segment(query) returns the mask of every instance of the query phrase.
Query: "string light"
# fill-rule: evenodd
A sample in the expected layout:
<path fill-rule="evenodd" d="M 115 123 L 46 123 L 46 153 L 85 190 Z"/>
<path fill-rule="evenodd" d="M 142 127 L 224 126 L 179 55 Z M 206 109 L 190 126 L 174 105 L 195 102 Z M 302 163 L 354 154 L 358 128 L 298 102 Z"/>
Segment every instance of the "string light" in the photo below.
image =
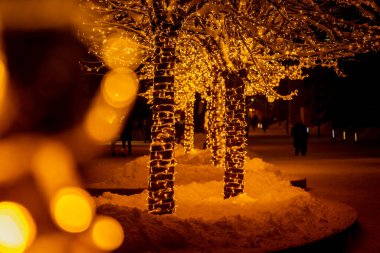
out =
<path fill-rule="evenodd" d="M 226 147 L 225 119 L 225 88 L 224 83 L 220 77 L 216 76 L 213 82 L 213 84 L 210 88 L 211 98 L 208 104 L 208 111 L 209 109 L 208 120 L 207 143 L 210 150 L 212 154 L 212 164 L 217 167 L 224 167 Z"/>
<path fill-rule="evenodd" d="M 212 104 L 217 97 L 208 93 L 214 74 L 224 73 L 224 83 L 226 87 L 225 122 L 226 133 L 225 198 L 243 192 L 245 141 L 245 95 L 265 94 L 270 102 L 279 99 L 291 99 L 298 91 L 283 95 L 278 94 L 276 90 L 282 78 L 303 79 L 302 69 L 319 65 L 332 68 L 342 76 L 336 59 L 352 56 L 357 53 L 364 53 L 378 48 L 379 28 L 374 20 L 378 11 L 374 1 L 363 1 L 359 4 L 351 1 L 341 1 L 322 5 L 317 1 L 249 1 L 237 4 L 231 2 L 210 4 L 206 1 L 199 1 L 196 5 L 188 4 L 171 4 L 167 6 L 161 1 L 151 1 L 144 5 L 137 1 L 108 0 L 96 5 L 90 5 L 95 17 L 94 30 L 82 32 L 83 37 L 93 37 L 96 43 L 92 43 L 90 49 L 99 57 L 99 38 L 104 40 L 117 30 L 121 30 L 140 45 L 144 45 L 141 60 L 145 65 L 141 70 L 142 76 L 152 78 L 154 84 L 148 95 L 153 105 L 153 121 L 152 134 L 154 138 L 151 148 L 150 176 L 149 181 L 149 210 L 156 214 L 171 213 L 174 209 L 173 177 L 175 161 L 173 152 L 174 144 L 174 111 L 191 102 L 195 92 L 199 92 L 212 108 L 220 107 L 220 103 Z M 193 80 L 195 74 L 182 75 L 181 70 L 177 65 L 182 65 L 182 71 L 188 69 L 196 69 L 205 81 L 203 86 Z M 359 23 L 345 17 L 344 13 L 354 7 L 363 18 Z M 208 63 L 200 66 L 193 56 L 203 54 L 205 52 Z M 191 80 L 197 88 L 186 82 L 181 76 Z M 240 75 L 241 71 L 246 72 L 244 79 Z M 88 36 L 92 31 L 100 35 Z M 162 167 L 156 169 L 157 164 L 166 164 Z M 203 71 L 208 69 L 209 73 L 203 75 Z M 195 48 L 199 53 L 190 52 Z M 215 133 L 213 128 L 209 133 Z"/>

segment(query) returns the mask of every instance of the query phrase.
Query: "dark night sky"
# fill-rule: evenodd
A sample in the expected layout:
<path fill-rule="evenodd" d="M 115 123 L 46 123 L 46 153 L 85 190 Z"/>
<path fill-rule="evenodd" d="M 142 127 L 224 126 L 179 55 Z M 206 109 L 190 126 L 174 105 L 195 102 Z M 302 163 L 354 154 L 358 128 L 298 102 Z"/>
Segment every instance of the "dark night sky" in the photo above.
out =
<path fill-rule="evenodd" d="M 349 60 L 342 60 L 340 65 L 347 76 L 345 78 L 339 77 L 331 70 L 319 70 L 313 73 L 310 78 L 314 78 L 318 80 L 311 89 L 313 98 L 319 98 L 323 107 L 325 106 L 327 119 L 331 119 L 336 126 L 349 127 L 380 127 L 380 120 L 378 116 L 380 107 L 380 102 L 377 91 L 379 83 L 378 74 L 378 62 L 380 58 L 380 53 L 371 53 L 373 54 L 361 55 Z M 305 85 L 311 80 L 306 80 Z"/>

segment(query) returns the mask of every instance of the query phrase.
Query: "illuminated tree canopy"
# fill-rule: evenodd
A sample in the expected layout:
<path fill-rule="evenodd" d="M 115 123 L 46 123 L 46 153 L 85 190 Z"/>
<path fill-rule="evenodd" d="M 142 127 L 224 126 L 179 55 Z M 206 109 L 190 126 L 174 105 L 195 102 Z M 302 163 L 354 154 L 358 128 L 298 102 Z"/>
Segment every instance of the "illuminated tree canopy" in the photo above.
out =
<path fill-rule="evenodd" d="M 158 214 L 173 213 L 175 209 L 174 194 L 174 168 L 176 163 L 174 155 L 175 135 L 175 109 L 187 109 L 192 107 L 195 91 L 201 94 L 212 104 L 209 108 L 215 111 L 223 109 L 222 118 L 210 123 L 219 126 L 215 139 L 226 138 L 225 144 L 226 153 L 215 155 L 225 162 L 225 198 L 242 193 L 244 185 L 245 125 L 245 95 L 265 94 L 270 102 L 276 99 L 290 99 L 295 93 L 281 95 L 277 93 L 276 88 L 282 78 L 299 79 L 305 78 L 301 70 L 319 65 L 333 68 L 338 74 L 342 74 L 338 67 L 338 59 L 377 50 L 380 45 L 379 8 L 374 1 L 359 0 L 355 1 L 283 0 L 230 0 L 224 1 L 212 0 L 208 1 L 196 0 L 82 0 L 81 5 L 87 12 L 84 26 L 79 35 L 88 46 L 90 51 L 100 59 L 103 66 L 110 68 L 129 68 L 140 71 L 141 66 L 145 65 L 144 78 L 148 77 L 153 79 L 153 87 L 151 92 L 153 117 L 148 206 L 151 213 Z M 210 145 L 222 150 L 225 146 L 222 141 Z"/>

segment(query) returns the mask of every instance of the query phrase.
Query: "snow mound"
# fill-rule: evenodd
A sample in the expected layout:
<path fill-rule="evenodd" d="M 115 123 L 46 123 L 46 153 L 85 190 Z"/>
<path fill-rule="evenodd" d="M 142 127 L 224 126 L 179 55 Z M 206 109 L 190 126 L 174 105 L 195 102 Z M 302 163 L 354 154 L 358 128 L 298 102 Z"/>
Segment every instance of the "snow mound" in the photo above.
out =
<path fill-rule="evenodd" d="M 283 178 L 279 170 L 258 158 L 251 159 L 247 158 L 245 169 L 245 194 L 224 200 L 222 195 L 223 185 L 223 169 L 208 165 L 210 156 L 209 151 L 201 150 L 186 154 L 177 149 L 177 159 L 179 163 L 176 169 L 175 189 L 176 211 L 173 215 L 156 216 L 147 213 L 147 191 L 131 196 L 123 196 L 107 192 L 95 199 L 98 207 L 98 212 L 116 217 L 123 226 L 125 233 L 125 240 L 119 252 L 257 252 L 267 252 L 301 245 L 318 240 L 341 231 L 351 225 L 356 219 L 357 215 L 354 209 L 341 203 L 333 203 L 315 198 L 307 192 L 299 188 L 291 186 L 289 181 Z M 142 178 L 136 169 L 133 178 L 131 173 L 126 177 L 114 177 L 116 183 L 127 182 Z M 125 167 L 146 165 L 147 157 L 140 157 Z M 145 181 L 148 175 L 143 175 Z"/>

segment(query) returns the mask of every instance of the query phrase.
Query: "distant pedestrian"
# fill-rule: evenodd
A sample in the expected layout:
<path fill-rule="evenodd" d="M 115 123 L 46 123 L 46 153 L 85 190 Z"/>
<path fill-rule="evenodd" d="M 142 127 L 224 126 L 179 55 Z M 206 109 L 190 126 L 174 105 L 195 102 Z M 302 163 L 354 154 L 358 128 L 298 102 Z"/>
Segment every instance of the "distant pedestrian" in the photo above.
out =
<path fill-rule="evenodd" d="M 132 147 L 131 143 L 132 139 L 133 123 L 134 123 L 132 119 L 130 118 L 128 118 L 124 123 L 123 128 L 120 133 L 119 138 L 112 141 L 111 144 L 111 152 L 112 156 L 116 156 L 117 155 L 116 148 L 116 144 L 118 140 L 121 140 L 122 146 L 122 155 L 126 156 L 127 152 L 129 156 L 130 155 L 132 154 Z M 126 149 L 128 145 L 128 152 Z"/>
<path fill-rule="evenodd" d="M 267 130 L 268 128 L 268 124 L 269 126 L 268 120 L 265 115 L 264 115 L 261 120 L 262 128 L 265 134 Z"/>
<path fill-rule="evenodd" d="M 307 146 L 309 134 L 308 135 L 307 127 L 305 124 L 300 121 L 297 121 L 293 126 L 291 130 L 291 134 L 293 138 L 293 145 L 295 149 L 295 155 L 298 155 L 300 151 L 302 155 L 305 156 L 307 151 Z"/>
<path fill-rule="evenodd" d="M 123 153 L 125 154 L 126 150 L 126 141 L 128 145 L 128 155 L 131 155 L 132 153 L 132 144 L 131 146 L 132 137 L 133 125 L 134 123 L 132 119 L 130 118 L 129 117 L 125 123 L 123 130 L 121 131 L 120 138 L 122 142 Z"/>
<path fill-rule="evenodd" d="M 254 111 L 254 114 L 252 118 L 251 123 L 253 129 L 257 128 L 259 121 L 259 119 L 256 113 Z"/>

